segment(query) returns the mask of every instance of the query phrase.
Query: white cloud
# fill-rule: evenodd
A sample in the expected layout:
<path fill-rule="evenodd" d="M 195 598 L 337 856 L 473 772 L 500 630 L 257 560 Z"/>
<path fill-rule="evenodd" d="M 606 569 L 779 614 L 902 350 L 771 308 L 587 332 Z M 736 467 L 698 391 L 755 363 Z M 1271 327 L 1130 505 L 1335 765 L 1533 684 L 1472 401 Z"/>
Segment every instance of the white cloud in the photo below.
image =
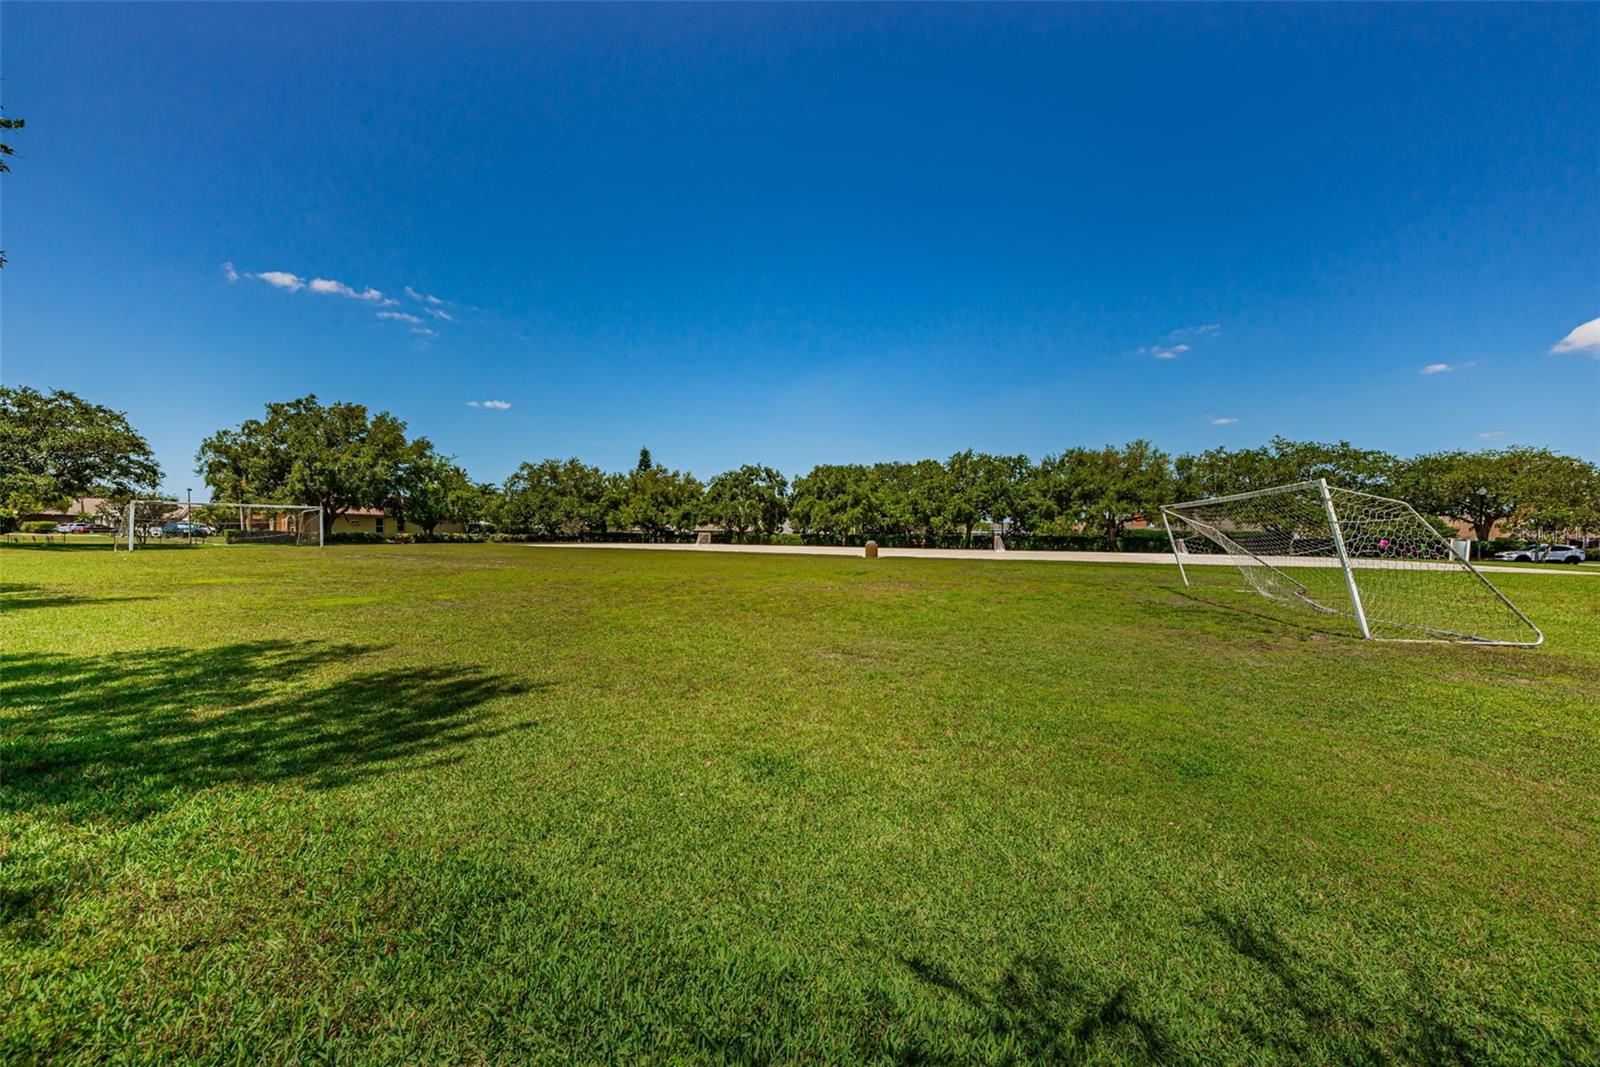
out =
<path fill-rule="evenodd" d="M 338 295 L 353 299 L 382 304 L 393 302 L 386 301 L 382 292 L 369 287 L 359 291 L 336 280 L 317 278 L 310 280 L 309 287 L 312 292 L 323 294 Z"/>
<path fill-rule="evenodd" d="M 289 292 L 307 291 L 318 294 L 338 296 L 382 308 L 395 307 L 399 301 L 370 286 L 358 289 L 335 279 L 316 277 L 309 279 L 287 271 L 266 271 L 257 273 L 238 271 L 231 260 L 223 264 L 223 276 L 231 283 L 244 279 L 260 280 L 275 288 Z M 439 322 L 456 322 L 455 316 L 444 310 L 443 306 L 458 307 L 431 294 L 422 293 L 409 286 L 404 286 L 406 296 L 430 306 L 420 309 Z M 427 320 L 416 314 L 394 311 L 381 311 L 376 314 L 382 319 L 406 323 L 410 328 L 410 332 L 425 340 L 439 337 L 438 332 L 424 325 Z"/>
<path fill-rule="evenodd" d="M 484 401 L 472 400 L 467 402 L 467 405 L 471 407 L 495 410 L 505 410 L 511 408 L 511 403 L 503 400 L 486 400 Z"/>
<path fill-rule="evenodd" d="M 1239 422 L 1238 417 L 1214 417 L 1209 420 L 1209 425 L 1217 427 L 1235 424 Z"/>
<path fill-rule="evenodd" d="M 1138 354 L 1162 360 L 1172 360 L 1191 351 L 1191 341 L 1196 341 L 1216 335 L 1222 329 L 1220 323 L 1209 323 L 1175 329 L 1169 332 L 1165 343 L 1142 346 L 1136 350 Z"/>
<path fill-rule="evenodd" d="M 257 278 L 276 288 L 292 292 L 305 288 L 306 283 L 302 278 L 290 272 L 276 271 L 266 271 L 251 275 L 244 275 Z"/>
<path fill-rule="evenodd" d="M 1551 354 L 1578 354 L 1600 359 L 1600 318 L 1595 318 L 1576 327 L 1550 349 Z"/>
<path fill-rule="evenodd" d="M 1423 376 L 1431 376 L 1443 373 L 1448 373 L 1477 366 L 1477 361 L 1469 361 L 1458 364 L 1451 364 L 1442 362 L 1429 364 L 1423 367 L 1420 372 Z"/>
<path fill-rule="evenodd" d="M 1479 439 L 1486 440 L 1494 440 L 1503 438 L 1509 435 L 1508 431 L 1499 430 L 1495 431 L 1489 431 L 1481 432 L 1476 435 Z"/>

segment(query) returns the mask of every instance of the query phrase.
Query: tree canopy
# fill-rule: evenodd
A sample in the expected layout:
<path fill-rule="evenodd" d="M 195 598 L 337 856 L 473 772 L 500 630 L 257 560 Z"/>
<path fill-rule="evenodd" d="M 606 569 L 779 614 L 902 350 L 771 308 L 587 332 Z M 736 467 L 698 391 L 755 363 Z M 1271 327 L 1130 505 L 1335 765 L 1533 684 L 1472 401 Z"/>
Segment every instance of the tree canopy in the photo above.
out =
<path fill-rule="evenodd" d="M 706 521 L 722 526 L 740 538 L 753 529 L 769 535 L 778 532 L 788 514 L 788 481 L 781 473 L 771 467 L 747 464 L 733 470 L 717 475 L 706 486 L 702 515 Z"/>
<path fill-rule="evenodd" d="M 1496 525 L 1522 525 L 1541 533 L 1600 526 L 1600 473 L 1592 463 L 1534 448 L 1516 447 L 1497 450 L 1437 452 L 1417 457 L 1402 465 L 1395 490 L 1420 511 L 1444 516 L 1470 526 L 1479 540 L 1491 538 Z"/>
<path fill-rule="evenodd" d="M 133 429 L 125 414 L 84 400 L 72 392 L 0 387 L 0 506 L 15 511 L 37 510 L 90 494 L 127 496 L 155 490 L 163 475 L 145 438 Z"/>
<path fill-rule="evenodd" d="M 386 508 L 399 487 L 401 473 L 411 454 L 404 423 L 385 411 L 370 416 L 365 405 L 343 402 L 322 405 L 314 394 L 287 402 L 267 404 L 264 418 L 247 420 L 234 430 L 223 430 L 203 441 L 195 461 L 213 496 L 257 502 L 278 502 L 321 506 L 329 524 L 353 508 Z"/>
<path fill-rule="evenodd" d="M 1170 456 L 1141 439 L 1120 447 L 1108 445 L 1099 450 L 1075 448 L 1046 459 L 1040 466 L 1041 493 L 1058 517 L 1101 531 L 1108 548 L 1112 548 L 1128 523 L 1138 517 L 1155 516 L 1161 504 L 1172 502 L 1173 484 Z"/>
<path fill-rule="evenodd" d="M 460 523 L 463 527 L 482 518 L 487 508 L 483 489 L 472 482 L 466 471 L 452 457 L 440 455 L 424 437 L 411 443 L 407 456 L 399 466 L 395 489 L 388 499 L 388 510 L 400 520 L 418 525 L 430 536 L 441 522 Z"/>

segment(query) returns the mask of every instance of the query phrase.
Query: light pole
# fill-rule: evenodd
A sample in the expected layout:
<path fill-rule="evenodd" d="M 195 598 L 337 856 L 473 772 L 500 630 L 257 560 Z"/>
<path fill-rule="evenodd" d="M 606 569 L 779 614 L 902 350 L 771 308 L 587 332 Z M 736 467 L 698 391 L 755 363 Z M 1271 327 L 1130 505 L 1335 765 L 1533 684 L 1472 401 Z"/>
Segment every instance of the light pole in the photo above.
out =
<path fill-rule="evenodd" d="M 1480 486 L 1475 490 L 1475 494 L 1478 498 L 1478 508 L 1477 512 L 1478 516 L 1483 516 L 1486 512 L 1486 506 L 1489 493 L 1486 487 Z M 1481 562 L 1483 554 L 1481 542 L 1477 542 L 1476 546 L 1478 550 L 1477 557 Z M 1492 534 L 1492 529 L 1493 523 L 1491 520 L 1489 532 Z"/>

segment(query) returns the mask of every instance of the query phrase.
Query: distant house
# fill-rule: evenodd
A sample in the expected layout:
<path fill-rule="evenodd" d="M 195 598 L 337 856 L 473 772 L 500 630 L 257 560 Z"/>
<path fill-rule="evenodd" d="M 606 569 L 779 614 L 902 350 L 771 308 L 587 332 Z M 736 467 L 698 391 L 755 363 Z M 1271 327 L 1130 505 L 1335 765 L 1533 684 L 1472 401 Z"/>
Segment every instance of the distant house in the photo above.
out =
<path fill-rule="evenodd" d="M 379 509 L 364 508 L 360 509 L 353 508 L 332 522 L 327 530 L 328 534 L 357 533 L 391 537 L 401 533 L 423 533 L 423 528 L 415 523 L 407 523 Z M 465 533 L 464 525 L 457 522 L 439 522 L 434 529 L 434 533 Z"/>
<path fill-rule="evenodd" d="M 94 520 L 99 516 L 107 501 L 103 498 L 93 497 L 82 497 L 70 501 L 65 508 L 47 509 L 17 515 L 20 521 L 53 521 L 59 523 L 77 520 Z"/>

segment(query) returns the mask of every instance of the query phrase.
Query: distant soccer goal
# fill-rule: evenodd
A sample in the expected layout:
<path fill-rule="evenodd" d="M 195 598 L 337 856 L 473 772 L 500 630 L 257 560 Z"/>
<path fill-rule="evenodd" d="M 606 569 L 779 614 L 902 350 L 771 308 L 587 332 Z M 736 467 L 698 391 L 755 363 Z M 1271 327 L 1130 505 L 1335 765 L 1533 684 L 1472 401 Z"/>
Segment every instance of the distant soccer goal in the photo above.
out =
<path fill-rule="evenodd" d="M 1544 634 L 1431 524 L 1404 501 L 1332 487 L 1320 479 L 1263 490 L 1168 505 L 1160 509 L 1185 586 L 1190 584 L 1184 561 L 1203 554 L 1233 563 L 1256 592 L 1270 600 L 1350 619 L 1363 638 L 1397 641 L 1445 641 L 1532 647 L 1541 643 Z"/>
<path fill-rule="evenodd" d="M 115 547 L 129 551 L 152 547 L 194 547 L 216 544 L 279 544 L 322 547 L 325 540 L 322 508 L 315 506 L 238 502 L 194 502 L 170 500 L 134 500 L 123 511 Z"/>

